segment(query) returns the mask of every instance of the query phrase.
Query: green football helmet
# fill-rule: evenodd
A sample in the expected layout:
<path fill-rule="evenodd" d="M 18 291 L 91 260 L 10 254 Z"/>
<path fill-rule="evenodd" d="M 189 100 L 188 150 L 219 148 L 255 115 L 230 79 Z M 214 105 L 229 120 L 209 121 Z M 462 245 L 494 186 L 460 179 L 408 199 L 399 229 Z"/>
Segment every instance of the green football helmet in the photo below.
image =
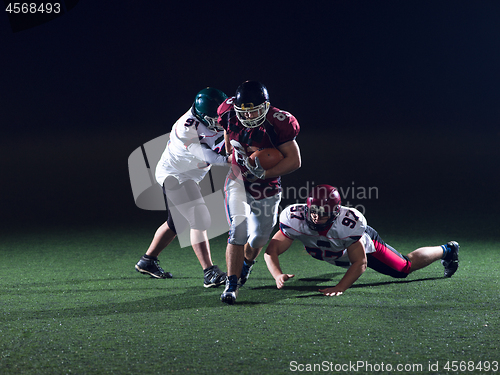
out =
<path fill-rule="evenodd" d="M 193 106 L 193 112 L 196 117 L 212 131 L 221 131 L 225 130 L 218 124 L 217 118 L 218 120 L 217 110 L 220 105 L 227 99 L 227 95 L 219 89 L 208 87 L 197 93 Z"/>

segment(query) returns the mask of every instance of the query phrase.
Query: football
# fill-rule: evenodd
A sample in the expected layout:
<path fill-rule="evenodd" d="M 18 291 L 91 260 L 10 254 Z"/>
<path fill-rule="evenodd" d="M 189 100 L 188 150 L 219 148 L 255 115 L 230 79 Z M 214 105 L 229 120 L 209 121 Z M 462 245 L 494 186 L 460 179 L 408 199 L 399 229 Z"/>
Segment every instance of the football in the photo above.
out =
<path fill-rule="evenodd" d="M 284 157 L 282 153 L 278 149 L 274 148 L 266 148 L 254 152 L 249 156 L 250 162 L 254 167 L 255 163 L 255 157 L 258 157 L 260 163 L 263 168 L 267 170 L 273 167 L 281 161 Z"/>

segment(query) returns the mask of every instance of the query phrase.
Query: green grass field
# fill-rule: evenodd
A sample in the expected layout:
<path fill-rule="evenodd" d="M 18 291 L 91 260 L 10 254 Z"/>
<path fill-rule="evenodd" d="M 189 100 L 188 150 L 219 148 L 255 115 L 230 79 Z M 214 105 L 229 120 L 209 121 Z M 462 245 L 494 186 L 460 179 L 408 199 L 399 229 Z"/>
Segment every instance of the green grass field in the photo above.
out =
<path fill-rule="evenodd" d="M 495 361 L 500 362 L 500 308 L 498 268 L 496 261 L 500 255 L 496 242 L 461 240 L 460 268 L 452 279 L 442 279 L 442 266 L 436 263 L 399 281 L 368 270 L 353 287 L 340 297 L 326 298 L 317 292 L 318 287 L 332 285 L 342 276 L 343 270 L 313 259 L 296 243 L 281 259 L 283 270 L 297 275 L 283 290 L 277 290 L 261 254 L 248 283 L 240 292 L 236 306 L 227 306 L 218 301 L 223 288 L 205 289 L 202 285 L 202 271 L 191 248 L 180 249 L 177 241 L 160 256 L 163 267 L 174 274 L 174 279 L 158 280 L 136 273 L 134 265 L 147 248 L 155 227 L 132 228 L 125 227 L 36 230 L 28 235 L 16 231 L 4 236 L 0 245 L 2 291 L 0 299 L 0 374 L 163 374 L 167 373 L 236 374 L 337 373 L 415 374 L 420 373 L 447 374 L 494 373 Z M 436 238 L 381 235 L 404 254 Z M 225 235 L 211 241 L 214 262 L 225 268 Z"/>

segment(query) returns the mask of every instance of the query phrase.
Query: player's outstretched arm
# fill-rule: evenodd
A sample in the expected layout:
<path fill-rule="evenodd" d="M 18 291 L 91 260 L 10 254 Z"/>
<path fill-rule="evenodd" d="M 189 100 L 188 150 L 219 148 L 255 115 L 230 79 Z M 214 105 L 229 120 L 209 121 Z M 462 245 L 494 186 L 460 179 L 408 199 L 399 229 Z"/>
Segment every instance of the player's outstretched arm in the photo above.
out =
<path fill-rule="evenodd" d="M 358 241 L 351 245 L 347 249 L 349 258 L 351 265 L 343 277 L 336 286 L 318 290 L 326 296 L 338 296 L 342 294 L 357 280 L 366 269 L 367 265 L 367 260 L 365 252 L 364 245 L 359 241 Z"/>
<path fill-rule="evenodd" d="M 283 274 L 282 270 L 281 270 L 278 257 L 290 247 L 293 242 L 294 241 L 284 235 L 279 230 L 273 237 L 270 242 L 265 252 L 264 256 L 267 266 L 269 270 L 276 282 L 277 288 L 279 289 L 283 288 L 285 282 L 295 276 L 292 274 Z"/>

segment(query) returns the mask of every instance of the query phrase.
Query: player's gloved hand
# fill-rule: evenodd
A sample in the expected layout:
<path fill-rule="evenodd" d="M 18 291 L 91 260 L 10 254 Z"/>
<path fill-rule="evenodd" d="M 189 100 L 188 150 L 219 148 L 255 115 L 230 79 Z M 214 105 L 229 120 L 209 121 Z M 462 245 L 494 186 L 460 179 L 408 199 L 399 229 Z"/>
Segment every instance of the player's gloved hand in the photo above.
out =
<path fill-rule="evenodd" d="M 248 171 L 247 172 L 243 174 L 243 175 L 248 182 L 254 182 L 259 179 L 258 178 L 252 174 Z"/>
<path fill-rule="evenodd" d="M 246 165 L 246 164 L 248 157 L 246 154 L 245 150 L 243 147 L 239 142 L 235 140 L 231 140 L 230 143 L 232 146 L 234 150 L 235 159 L 236 163 L 240 164 L 241 165 Z"/>
<path fill-rule="evenodd" d="M 258 157 L 255 157 L 254 161 L 256 166 L 252 166 L 249 160 L 251 159 L 247 158 L 245 162 L 245 166 L 250 172 L 252 174 L 258 178 L 259 179 L 265 179 L 265 170 L 261 165 L 259 160 Z"/>

